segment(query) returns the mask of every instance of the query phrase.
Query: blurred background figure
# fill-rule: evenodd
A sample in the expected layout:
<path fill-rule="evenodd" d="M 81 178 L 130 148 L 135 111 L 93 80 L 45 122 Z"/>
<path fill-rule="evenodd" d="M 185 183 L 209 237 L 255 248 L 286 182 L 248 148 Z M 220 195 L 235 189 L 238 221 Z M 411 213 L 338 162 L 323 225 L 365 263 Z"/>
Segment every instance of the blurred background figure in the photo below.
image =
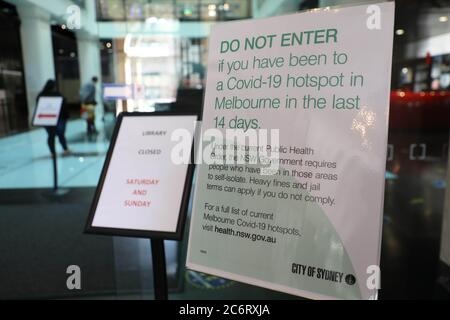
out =
<path fill-rule="evenodd" d="M 55 141 L 56 136 L 57 136 L 64 151 L 63 155 L 68 156 L 71 152 L 68 147 L 65 135 L 67 121 L 69 117 L 69 113 L 63 96 L 59 92 L 55 81 L 50 79 L 47 82 L 42 91 L 38 94 L 37 103 L 41 97 L 62 97 L 63 101 L 62 105 L 59 119 L 56 127 L 45 127 L 48 134 L 48 145 L 50 150 L 52 154 L 56 154 Z"/>
<path fill-rule="evenodd" d="M 96 97 L 96 86 L 98 82 L 98 77 L 92 77 L 91 81 L 82 86 L 80 90 L 81 114 L 82 118 L 87 121 L 87 133 L 89 140 L 97 132 L 95 124 L 95 109 L 97 104 Z"/>

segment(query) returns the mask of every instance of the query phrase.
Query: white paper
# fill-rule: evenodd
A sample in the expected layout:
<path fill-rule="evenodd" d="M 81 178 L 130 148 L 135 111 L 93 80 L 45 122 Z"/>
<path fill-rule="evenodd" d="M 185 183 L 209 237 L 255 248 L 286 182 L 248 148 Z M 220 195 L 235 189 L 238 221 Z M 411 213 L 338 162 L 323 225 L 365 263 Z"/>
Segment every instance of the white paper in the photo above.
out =
<path fill-rule="evenodd" d="M 93 227 L 176 233 L 188 166 L 187 164 L 175 164 L 172 160 L 172 149 L 178 143 L 172 140 L 172 132 L 183 128 L 192 138 L 195 127 L 196 116 L 147 116 L 127 117 L 123 118 L 106 177 L 101 193 L 92 224 Z"/>
<path fill-rule="evenodd" d="M 373 299 L 377 297 L 382 221 L 393 38 L 394 2 L 343 8 L 321 10 L 278 17 L 219 24 L 213 28 L 210 40 L 208 75 L 204 109 L 204 129 L 216 128 L 223 132 L 228 128 L 279 130 L 281 149 L 279 175 L 264 176 L 247 171 L 237 172 L 232 165 L 227 170 L 201 165 L 198 169 L 187 265 L 191 269 L 308 298 L 355 299 Z M 237 182 L 236 177 L 246 180 Z"/>
<path fill-rule="evenodd" d="M 63 101 L 63 97 L 41 97 L 38 102 L 35 113 L 33 121 L 33 126 L 56 126 L 58 122 L 62 106 Z"/>

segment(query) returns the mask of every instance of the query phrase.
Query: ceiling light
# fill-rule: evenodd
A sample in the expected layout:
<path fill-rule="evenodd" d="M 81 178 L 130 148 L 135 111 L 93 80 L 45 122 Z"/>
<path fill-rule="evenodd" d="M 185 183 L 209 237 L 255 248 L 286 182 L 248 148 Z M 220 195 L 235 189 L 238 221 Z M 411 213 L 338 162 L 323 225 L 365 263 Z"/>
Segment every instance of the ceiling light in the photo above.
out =
<path fill-rule="evenodd" d="M 400 35 L 398 36 L 404 35 L 405 31 L 404 29 L 397 29 L 396 31 L 396 35 Z"/>
<path fill-rule="evenodd" d="M 448 21 L 448 17 L 446 16 L 440 16 L 439 19 L 440 22 L 447 22 Z"/>

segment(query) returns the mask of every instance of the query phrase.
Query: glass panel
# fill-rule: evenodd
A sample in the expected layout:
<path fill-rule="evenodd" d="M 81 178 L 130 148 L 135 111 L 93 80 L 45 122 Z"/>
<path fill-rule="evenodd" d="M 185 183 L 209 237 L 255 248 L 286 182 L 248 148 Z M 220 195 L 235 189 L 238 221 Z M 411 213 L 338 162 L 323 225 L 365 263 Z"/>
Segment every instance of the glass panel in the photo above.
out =
<path fill-rule="evenodd" d="M 0 1 L 0 29 L 5 36 L 0 45 L 0 252 L 0 298 L 12 299 L 35 298 L 58 298 L 153 299 L 152 263 L 149 240 L 87 235 L 83 233 L 92 198 L 103 166 L 118 113 L 122 111 L 201 111 L 207 70 L 208 38 L 212 26 L 222 21 L 269 17 L 322 7 L 369 3 L 374 1 L 239 0 L 117 0 L 73 1 L 79 6 L 80 14 L 58 4 L 23 0 L 6 2 Z M 446 1 L 423 1 L 397 0 L 392 82 L 382 253 L 382 289 L 379 298 L 450 298 L 450 194 L 448 184 L 450 109 L 450 4 Z M 182 242 L 165 242 L 171 299 L 298 299 L 292 296 L 185 270 L 188 233 Z M 61 94 L 65 97 L 69 116 L 65 129 L 68 151 L 56 140 L 59 194 L 54 193 L 53 163 L 48 145 L 48 132 L 43 128 L 32 128 L 29 124 L 38 94 L 48 79 L 54 79 Z M 81 92 L 94 76 L 98 77 L 95 96 L 95 117 L 85 109 L 86 103 Z M 67 268 L 73 265 L 81 267 L 83 290 L 69 290 L 67 286 Z M 106 88 L 124 87 L 128 97 L 120 99 L 104 96 Z M 78 18 L 81 28 L 73 27 Z"/>

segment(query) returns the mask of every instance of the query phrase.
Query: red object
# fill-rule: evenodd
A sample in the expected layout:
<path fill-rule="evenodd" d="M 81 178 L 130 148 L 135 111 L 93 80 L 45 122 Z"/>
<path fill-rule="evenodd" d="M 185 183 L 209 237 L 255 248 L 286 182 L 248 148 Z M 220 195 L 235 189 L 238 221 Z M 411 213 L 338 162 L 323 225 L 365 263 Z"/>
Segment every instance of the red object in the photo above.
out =
<path fill-rule="evenodd" d="M 428 52 L 427 51 L 425 60 L 427 65 L 431 65 L 432 63 L 432 58 L 430 53 Z"/>
<path fill-rule="evenodd" d="M 418 92 L 400 91 L 393 91 L 391 94 L 390 121 L 390 129 L 450 129 L 450 91 L 444 91 Z"/>
<path fill-rule="evenodd" d="M 39 117 L 37 118 L 41 119 L 45 118 L 52 119 L 57 117 L 57 115 L 51 114 L 41 114 L 37 116 Z"/>

